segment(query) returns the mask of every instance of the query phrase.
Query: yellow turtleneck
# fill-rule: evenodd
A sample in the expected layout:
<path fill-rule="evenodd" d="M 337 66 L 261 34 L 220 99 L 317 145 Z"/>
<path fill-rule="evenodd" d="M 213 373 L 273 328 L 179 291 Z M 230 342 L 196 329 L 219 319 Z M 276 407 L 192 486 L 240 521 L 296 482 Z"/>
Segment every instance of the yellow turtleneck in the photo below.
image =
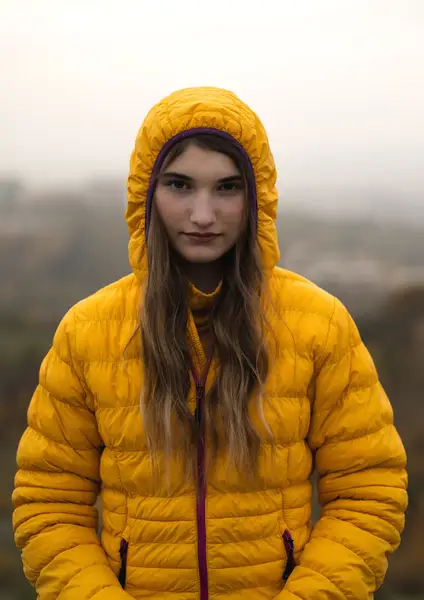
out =
<path fill-rule="evenodd" d="M 189 304 L 205 356 L 208 356 L 212 348 L 212 342 L 213 344 L 210 316 L 214 304 L 221 290 L 222 282 L 220 282 L 216 289 L 211 294 L 206 294 L 197 289 L 192 283 L 190 283 L 189 290 Z"/>

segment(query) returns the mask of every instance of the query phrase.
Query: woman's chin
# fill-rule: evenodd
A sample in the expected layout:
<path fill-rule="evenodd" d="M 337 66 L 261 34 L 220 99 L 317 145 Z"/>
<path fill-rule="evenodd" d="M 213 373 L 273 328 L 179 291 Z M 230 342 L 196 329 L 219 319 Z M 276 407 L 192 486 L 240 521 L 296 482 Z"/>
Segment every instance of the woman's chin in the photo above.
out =
<path fill-rule="evenodd" d="M 216 261 L 220 259 L 225 253 L 227 249 L 220 248 L 204 245 L 199 244 L 198 246 L 194 246 L 188 247 L 187 246 L 175 248 L 182 258 L 186 261 L 192 263 L 207 263 Z"/>

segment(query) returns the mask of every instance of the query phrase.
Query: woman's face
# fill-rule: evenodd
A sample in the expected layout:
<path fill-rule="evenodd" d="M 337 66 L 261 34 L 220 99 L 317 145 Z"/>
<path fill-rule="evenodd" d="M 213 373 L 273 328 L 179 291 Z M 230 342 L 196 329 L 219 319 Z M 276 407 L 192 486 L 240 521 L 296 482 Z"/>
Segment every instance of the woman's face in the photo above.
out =
<path fill-rule="evenodd" d="M 206 263 L 218 260 L 234 246 L 244 227 L 245 201 L 245 186 L 240 172 L 232 160 L 224 154 L 200 148 L 193 143 L 189 145 L 183 153 L 167 166 L 159 178 L 155 195 L 156 207 L 168 233 L 171 243 L 177 252 L 187 261 L 193 263 Z"/>

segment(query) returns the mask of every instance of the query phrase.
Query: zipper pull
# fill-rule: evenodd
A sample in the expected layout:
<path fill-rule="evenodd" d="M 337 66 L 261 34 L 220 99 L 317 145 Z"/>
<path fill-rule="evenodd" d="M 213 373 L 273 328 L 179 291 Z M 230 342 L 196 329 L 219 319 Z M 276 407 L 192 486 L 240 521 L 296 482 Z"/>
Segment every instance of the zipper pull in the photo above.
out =
<path fill-rule="evenodd" d="M 288 579 L 295 567 L 294 554 L 294 541 L 289 531 L 285 530 L 283 535 L 283 539 L 286 552 L 287 556 L 287 561 L 285 570 L 283 576 L 283 580 L 285 581 Z"/>
<path fill-rule="evenodd" d="M 127 561 L 128 547 L 129 543 L 123 538 L 120 543 L 119 553 L 121 561 L 120 570 L 118 576 L 118 580 L 124 590 L 125 589 L 127 572 Z"/>
<path fill-rule="evenodd" d="M 196 407 L 194 413 L 194 415 L 197 425 L 200 426 L 201 420 L 202 410 L 201 403 L 203 399 L 203 386 L 202 386 L 198 383 L 196 383 Z"/>
<path fill-rule="evenodd" d="M 128 549 L 128 543 L 125 539 L 121 539 L 120 546 L 119 550 L 120 558 L 123 559 L 126 557 Z"/>

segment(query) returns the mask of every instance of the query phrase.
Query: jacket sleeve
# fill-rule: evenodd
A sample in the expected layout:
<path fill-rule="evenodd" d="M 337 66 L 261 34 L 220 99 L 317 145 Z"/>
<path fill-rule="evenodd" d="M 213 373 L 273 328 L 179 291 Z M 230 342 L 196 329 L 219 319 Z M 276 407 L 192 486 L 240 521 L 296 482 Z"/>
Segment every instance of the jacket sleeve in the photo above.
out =
<path fill-rule="evenodd" d="M 13 495 L 14 510 L 13 521 L 16 545 L 21 549 L 25 576 L 36 589 L 39 600 L 126 600 L 131 598 L 121 587 L 100 544 L 96 531 L 98 513 L 94 507 L 99 490 L 99 470 L 101 443 L 93 408 L 85 391 L 79 365 L 75 359 L 75 328 L 73 315 L 71 310 L 57 329 L 52 348 L 41 365 L 39 384 L 31 401 L 28 414 L 28 426 L 20 442 L 17 457 L 18 467 Z"/>
<path fill-rule="evenodd" d="M 333 316 L 330 323 L 326 346 L 316 358 L 317 369 L 315 399 L 311 417 L 309 444 L 315 455 L 316 466 L 319 476 L 319 498 L 321 506 L 321 515 L 294 571 L 280 595 L 280 600 L 345 600 L 349 598 L 368 600 L 383 582 L 387 568 L 387 558 L 399 545 L 407 502 L 407 483 L 405 450 L 394 426 L 392 408 L 378 378 L 374 364 L 360 337 L 357 327 L 345 307 L 335 299 Z"/>

